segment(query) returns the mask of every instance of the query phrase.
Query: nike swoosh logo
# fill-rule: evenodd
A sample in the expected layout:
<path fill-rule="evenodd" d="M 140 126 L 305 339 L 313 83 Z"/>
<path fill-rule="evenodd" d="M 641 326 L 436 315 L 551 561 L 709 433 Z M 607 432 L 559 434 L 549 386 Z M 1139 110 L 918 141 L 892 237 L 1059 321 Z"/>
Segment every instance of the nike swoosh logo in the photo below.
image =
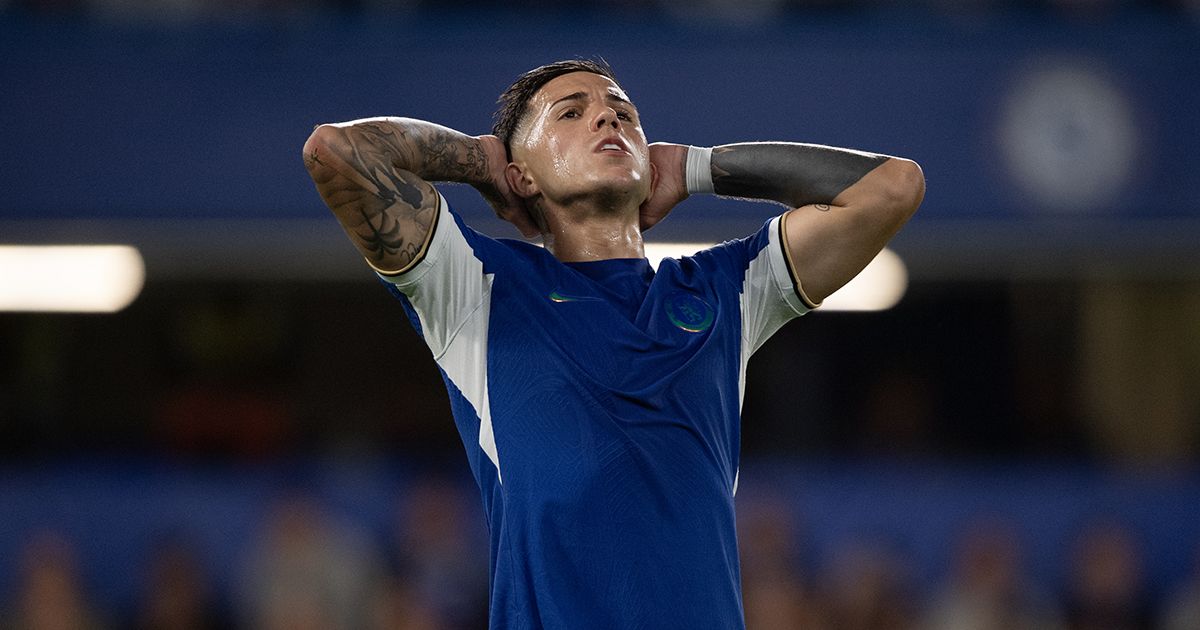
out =
<path fill-rule="evenodd" d="M 573 296 L 565 295 L 556 290 L 549 293 L 548 298 L 552 301 L 558 303 L 588 301 L 604 301 L 599 298 L 588 296 Z"/>

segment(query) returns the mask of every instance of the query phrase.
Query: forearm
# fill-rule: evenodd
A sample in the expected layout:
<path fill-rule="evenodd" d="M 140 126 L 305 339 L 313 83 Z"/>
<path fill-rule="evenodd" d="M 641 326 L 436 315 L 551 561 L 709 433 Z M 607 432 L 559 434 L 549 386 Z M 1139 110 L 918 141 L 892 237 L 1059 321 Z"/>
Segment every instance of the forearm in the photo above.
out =
<path fill-rule="evenodd" d="M 831 204 L 838 195 L 855 184 L 867 174 L 890 158 L 884 155 L 811 144 L 773 142 L 769 143 L 741 143 L 715 147 L 712 152 L 711 169 L 715 194 L 726 196 L 775 201 L 794 208 L 812 204 Z"/>
<path fill-rule="evenodd" d="M 909 160 L 870 153 L 809 144 L 751 143 L 714 147 L 711 158 L 712 191 L 719 195 L 776 201 L 792 208 L 782 219 L 783 242 L 797 292 L 811 304 L 817 304 L 860 272 L 919 207 L 924 195 L 925 181 L 919 165 Z"/>
<path fill-rule="evenodd" d="M 369 119 L 347 123 L 317 126 L 303 147 L 304 162 L 320 194 L 368 262 L 380 272 L 397 273 L 408 269 L 419 260 L 436 223 L 438 195 L 427 180 L 478 181 L 477 173 L 487 169 L 474 166 L 483 159 L 477 157 L 469 137 L 436 125 L 403 119 Z"/>
<path fill-rule="evenodd" d="M 406 171 L 426 181 L 458 182 L 478 186 L 487 185 L 489 172 L 487 157 L 478 139 L 440 125 L 414 119 L 389 117 L 363 119 L 349 122 L 321 125 L 313 135 L 324 134 L 323 143 L 334 157 L 350 164 L 366 164 L 370 168 L 383 168 L 390 167 Z M 318 154 L 310 155 L 306 152 L 306 163 L 322 157 Z"/>

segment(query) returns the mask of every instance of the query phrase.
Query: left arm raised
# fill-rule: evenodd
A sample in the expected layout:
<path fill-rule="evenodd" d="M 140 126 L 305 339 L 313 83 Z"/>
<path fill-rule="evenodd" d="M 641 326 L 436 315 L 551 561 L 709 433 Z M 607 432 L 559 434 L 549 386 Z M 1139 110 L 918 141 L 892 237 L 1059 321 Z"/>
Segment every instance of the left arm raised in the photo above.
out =
<path fill-rule="evenodd" d="M 816 305 L 859 273 L 912 216 L 924 197 L 925 184 L 921 168 L 911 160 L 818 145 L 794 143 L 744 143 L 714 147 L 710 166 L 716 195 L 775 201 L 793 208 L 782 217 L 784 241 L 794 279 L 807 299 Z"/>

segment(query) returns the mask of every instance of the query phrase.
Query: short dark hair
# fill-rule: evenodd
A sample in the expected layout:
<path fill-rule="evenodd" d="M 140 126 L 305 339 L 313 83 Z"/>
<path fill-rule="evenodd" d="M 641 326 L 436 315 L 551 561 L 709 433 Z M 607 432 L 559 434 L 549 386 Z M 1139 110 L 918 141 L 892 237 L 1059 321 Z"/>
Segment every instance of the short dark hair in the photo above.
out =
<path fill-rule="evenodd" d="M 583 59 L 571 59 L 547 64 L 526 72 L 516 79 L 500 96 L 497 102 L 499 106 L 495 113 L 492 131 L 504 144 L 511 161 L 511 140 L 526 113 L 528 102 L 546 83 L 559 76 L 574 72 L 587 72 L 603 76 L 617 82 L 612 69 L 604 59 L 587 60 Z"/>

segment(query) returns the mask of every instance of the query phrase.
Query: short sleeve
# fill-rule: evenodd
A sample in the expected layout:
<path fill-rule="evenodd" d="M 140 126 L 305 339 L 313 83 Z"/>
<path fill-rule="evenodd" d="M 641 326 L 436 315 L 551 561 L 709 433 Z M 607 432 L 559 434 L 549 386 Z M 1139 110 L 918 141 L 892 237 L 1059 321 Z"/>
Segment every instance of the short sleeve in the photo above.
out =
<path fill-rule="evenodd" d="M 745 273 L 742 292 L 742 308 L 743 336 L 752 354 L 786 322 L 805 313 L 816 307 L 802 297 L 802 291 L 795 284 L 787 259 L 781 228 L 782 217 L 774 217 L 748 243 L 748 262 Z"/>
<path fill-rule="evenodd" d="M 698 253 L 695 257 L 697 261 L 713 267 L 714 271 L 729 278 L 738 287 L 744 347 L 752 354 L 786 322 L 804 314 L 816 307 L 805 299 L 801 290 L 795 284 L 788 262 L 781 230 L 781 216 L 768 221 L 753 236 L 724 243 Z"/>
<path fill-rule="evenodd" d="M 386 282 L 395 286 L 408 300 L 419 319 L 421 333 L 436 358 L 443 354 L 459 329 L 485 302 L 490 295 L 491 277 L 485 274 L 478 241 L 487 238 L 467 228 L 451 210 L 447 202 L 439 193 L 438 215 L 433 234 L 423 255 L 418 262 L 405 272 L 397 274 L 376 273 Z"/>

